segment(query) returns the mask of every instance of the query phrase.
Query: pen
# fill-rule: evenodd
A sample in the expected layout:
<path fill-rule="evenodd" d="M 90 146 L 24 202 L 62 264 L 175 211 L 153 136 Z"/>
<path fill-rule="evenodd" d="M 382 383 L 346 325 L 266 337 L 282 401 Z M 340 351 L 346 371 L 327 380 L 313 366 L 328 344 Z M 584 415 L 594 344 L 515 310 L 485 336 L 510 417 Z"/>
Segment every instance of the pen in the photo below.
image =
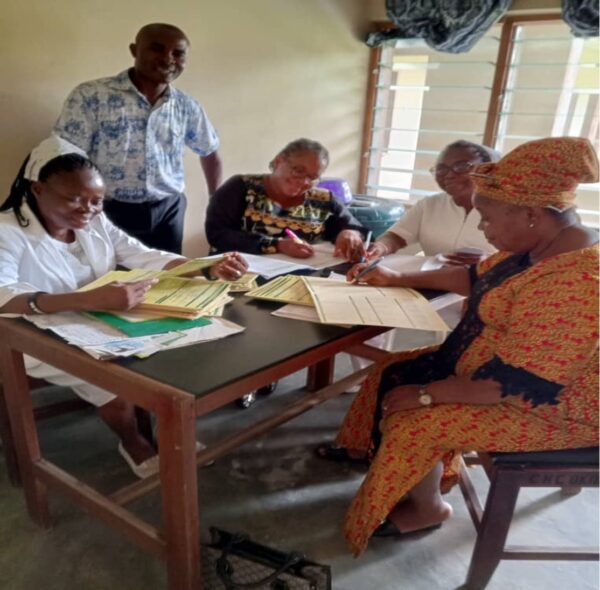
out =
<path fill-rule="evenodd" d="M 295 242 L 299 244 L 303 244 L 305 242 L 299 238 L 291 229 L 285 227 L 284 232 L 284 233 Z"/>
<path fill-rule="evenodd" d="M 354 280 L 354 283 L 357 283 L 359 279 L 366 275 L 367 274 L 380 263 L 383 258 L 378 258 L 369 264 L 361 271 L 357 274 Z"/>
<path fill-rule="evenodd" d="M 372 231 L 369 231 L 366 238 L 364 246 L 365 254 L 368 250 L 372 239 Z M 366 262 L 366 256 L 362 256 L 360 262 Z"/>

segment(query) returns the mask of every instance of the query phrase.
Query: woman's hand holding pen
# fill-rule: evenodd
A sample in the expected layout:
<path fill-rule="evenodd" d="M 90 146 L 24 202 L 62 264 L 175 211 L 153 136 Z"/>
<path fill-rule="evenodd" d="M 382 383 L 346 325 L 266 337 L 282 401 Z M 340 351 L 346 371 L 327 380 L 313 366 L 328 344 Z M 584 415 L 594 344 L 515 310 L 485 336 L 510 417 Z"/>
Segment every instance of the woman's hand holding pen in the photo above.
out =
<path fill-rule="evenodd" d="M 314 254 L 314 250 L 310 244 L 301 240 L 282 238 L 277 243 L 277 250 L 285 255 L 296 258 L 308 258 Z"/>
<path fill-rule="evenodd" d="M 382 242 L 376 242 L 371 244 L 367 251 L 366 256 L 366 260 L 369 261 L 388 255 L 390 252 L 389 248 Z"/>
<path fill-rule="evenodd" d="M 357 262 L 364 259 L 366 254 L 365 246 L 363 242 L 362 235 L 357 230 L 343 230 L 338 235 L 335 242 L 335 246 L 334 255 L 342 257 L 350 261 Z"/>
<path fill-rule="evenodd" d="M 376 265 L 363 275 L 359 277 L 357 276 L 366 269 L 372 262 L 370 263 L 360 263 L 353 266 L 347 273 L 346 278 L 348 282 L 354 282 L 358 279 L 359 283 L 364 283 L 375 286 L 401 286 L 397 284 L 400 281 L 401 273 L 390 269 L 380 265 Z"/>

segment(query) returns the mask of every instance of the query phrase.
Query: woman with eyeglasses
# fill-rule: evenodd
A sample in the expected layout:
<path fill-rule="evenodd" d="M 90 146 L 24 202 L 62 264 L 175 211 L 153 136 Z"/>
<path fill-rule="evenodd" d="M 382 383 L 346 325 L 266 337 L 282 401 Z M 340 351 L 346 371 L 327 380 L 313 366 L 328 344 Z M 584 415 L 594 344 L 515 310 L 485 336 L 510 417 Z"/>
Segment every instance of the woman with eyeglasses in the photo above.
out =
<path fill-rule="evenodd" d="M 475 189 L 474 205 L 480 214 L 481 231 L 499 251 L 477 265 L 414 273 L 396 273 L 388 286 L 448 290 L 468 296 L 464 317 L 441 345 L 393 354 L 375 364 L 347 414 L 328 459 L 367 460 L 371 466 L 347 514 L 345 536 L 355 556 L 364 551 L 371 536 L 407 538 L 407 534 L 434 530 L 452 516 L 452 506 L 440 495 L 458 481 L 457 462 L 463 452 L 521 452 L 596 447 L 598 443 L 598 233 L 580 222 L 575 203 L 579 183 L 598 183 L 599 165 L 594 146 L 588 139 L 573 137 L 549 137 L 520 145 L 497 162 L 481 164 L 472 172 Z M 376 269 L 364 276 L 368 283 L 376 273 Z"/>
<path fill-rule="evenodd" d="M 431 171 L 443 192 L 420 200 L 409 210 L 407 214 L 382 235 L 369 249 L 367 257 L 373 259 L 388 255 L 410 244 L 419 243 L 425 255 L 430 256 L 441 254 L 452 264 L 469 264 L 478 262 L 481 256 L 493 253 L 494 249 L 486 240 L 483 232 L 478 229 L 480 218 L 479 213 L 473 208 L 472 201 L 474 186 L 469 174 L 478 164 L 499 160 L 500 154 L 485 146 L 463 140 L 459 140 L 448 145 L 443 149 Z"/>
<path fill-rule="evenodd" d="M 53 134 L 34 148 L 21 167 L 7 198 L 0 206 L 0 315 L 10 316 L 53 314 L 62 312 L 125 311 L 140 303 L 153 284 L 153 279 L 126 283 L 116 282 L 85 291 L 79 289 L 117 267 L 169 270 L 188 261 L 180 255 L 148 248 L 112 224 L 103 213 L 106 185 L 98 169 L 81 149 Z M 56 385 L 71 387 L 77 395 L 97 408 L 98 414 L 120 439 L 118 451 L 138 478 L 145 478 L 158 472 L 159 462 L 155 447 L 139 430 L 134 405 L 103 389 L 26 355 L 24 361 L 28 375 Z M 205 278 L 238 279 L 247 270 L 247 264 L 239 253 L 230 253 L 206 270 Z"/>
<path fill-rule="evenodd" d="M 334 243 L 338 254 L 352 261 L 359 261 L 365 254 L 363 235 L 367 231 L 329 191 L 314 187 L 329 163 L 329 152 L 318 142 L 302 138 L 291 142 L 277 154 L 270 164 L 271 173 L 233 176 L 214 193 L 208 205 L 205 228 L 208 241 L 214 252 L 224 252 L 232 249 L 253 254 L 271 254 L 279 252 L 295 258 L 309 258 L 313 253 L 312 243 L 323 239 Z"/>

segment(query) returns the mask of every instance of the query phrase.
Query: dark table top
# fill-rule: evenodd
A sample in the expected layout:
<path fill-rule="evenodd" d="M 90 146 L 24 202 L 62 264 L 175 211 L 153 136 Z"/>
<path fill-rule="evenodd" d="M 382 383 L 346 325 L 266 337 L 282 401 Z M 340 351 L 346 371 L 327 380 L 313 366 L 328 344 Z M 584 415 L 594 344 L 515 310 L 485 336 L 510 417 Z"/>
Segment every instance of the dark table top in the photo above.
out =
<path fill-rule="evenodd" d="M 196 395 L 200 396 L 266 368 L 278 365 L 282 362 L 326 343 L 334 341 L 353 331 L 365 330 L 364 326 L 348 328 L 276 317 L 270 314 L 281 304 L 255 300 L 241 295 L 235 295 L 235 301 L 226 306 L 224 317 L 244 327 L 244 332 L 225 338 L 161 352 L 143 360 L 131 358 L 115 361 L 135 372 Z"/>

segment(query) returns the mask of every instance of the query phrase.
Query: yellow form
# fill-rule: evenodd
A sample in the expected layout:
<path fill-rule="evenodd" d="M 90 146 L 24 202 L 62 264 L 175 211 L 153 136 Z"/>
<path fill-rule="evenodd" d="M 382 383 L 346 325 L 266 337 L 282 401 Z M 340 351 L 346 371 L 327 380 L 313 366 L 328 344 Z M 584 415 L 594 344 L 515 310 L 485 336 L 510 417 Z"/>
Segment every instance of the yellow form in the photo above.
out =
<path fill-rule="evenodd" d="M 302 277 L 311 294 L 321 323 L 334 324 L 365 325 L 435 331 L 449 331 L 448 326 L 423 296 L 414 290 L 402 288 L 365 286 L 313 277 Z"/>
<path fill-rule="evenodd" d="M 261 299 L 285 303 L 290 303 L 308 306 L 315 306 L 312 297 L 301 277 L 293 275 L 285 275 L 276 278 L 262 286 L 247 293 L 246 296 Z"/>
<path fill-rule="evenodd" d="M 128 313 L 142 311 L 165 316 L 178 317 L 198 317 L 225 305 L 229 300 L 227 293 L 229 289 L 229 283 L 221 281 L 205 281 L 168 276 L 159 271 L 149 271 L 141 269 L 136 269 L 129 271 L 112 271 L 80 289 L 81 292 L 103 286 L 115 281 L 124 282 L 132 282 L 152 278 L 159 278 L 158 283 L 152 286 L 145 296 L 143 301 Z"/>

